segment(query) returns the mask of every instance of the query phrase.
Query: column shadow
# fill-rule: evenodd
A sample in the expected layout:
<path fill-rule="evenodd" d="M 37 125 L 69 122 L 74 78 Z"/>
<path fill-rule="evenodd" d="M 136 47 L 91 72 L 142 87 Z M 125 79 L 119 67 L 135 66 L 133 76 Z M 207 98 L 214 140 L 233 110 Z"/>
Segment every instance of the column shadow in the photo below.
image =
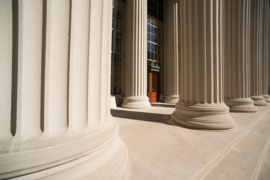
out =
<path fill-rule="evenodd" d="M 225 130 L 220 130 L 208 129 L 204 129 L 186 126 L 173 121 L 171 118 L 171 114 L 161 114 L 142 112 L 134 111 L 130 111 L 118 109 L 111 109 L 111 114 L 113 117 L 122 118 L 133 120 L 145 121 L 150 122 L 160 123 L 173 126 L 176 126 L 191 130 L 209 131 L 218 132 L 225 132 L 230 131 L 233 129 Z"/>
<path fill-rule="evenodd" d="M 175 105 L 174 104 L 170 104 L 156 103 L 151 103 L 151 106 L 158 107 L 162 107 L 175 108 Z"/>
<path fill-rule="evenodd" d="M 124 118 L 134 120 L 146 121 L 151 122 L 161 123 L 169 125 L 173 125 L 168 122 L 171 118 L 171 114 L 160 114 L 150 113 L 134 111 L 130 111 L 114 109 L 111 109 L 111 115 L 114 117 L 120 118 Z"/>

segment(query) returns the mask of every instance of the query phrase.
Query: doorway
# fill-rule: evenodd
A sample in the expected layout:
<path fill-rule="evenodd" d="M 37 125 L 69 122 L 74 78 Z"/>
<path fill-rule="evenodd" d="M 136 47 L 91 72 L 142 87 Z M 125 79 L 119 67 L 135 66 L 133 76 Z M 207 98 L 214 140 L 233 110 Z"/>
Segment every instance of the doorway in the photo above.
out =
<path fill-rule="evenodd" d="M 159 73 L 155 72 L 148 71 L 148 84 L 147 88 L 149 101 L 151 103 L 157 102 L 157 96 L 158 80 L 158 74 Z"/>

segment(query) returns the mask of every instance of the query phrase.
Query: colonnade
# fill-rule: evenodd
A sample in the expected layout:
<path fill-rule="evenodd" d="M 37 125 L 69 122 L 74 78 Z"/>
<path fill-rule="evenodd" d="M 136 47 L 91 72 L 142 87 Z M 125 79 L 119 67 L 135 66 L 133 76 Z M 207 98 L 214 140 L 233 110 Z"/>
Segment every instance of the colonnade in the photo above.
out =
<path fill-rule="evenodd" d="M 72 0 L 0 0 L 0 144 L 0 179 L 20 177 L 26 179 L 123 179 L 127 168 L 127 151 L 119 136 L 118 124 L 110 114 L 110 76 L 112 0 L 86 0 L 82 1 Z M 210 129 L 229 129 L 235 127 L 235 123 L 228 111 L 245 112 L 257 112 L 256 105 L 266 105 L 269 100 L 268 91 L 268 60 L 269 0 L 167 0 L 165 7 L 165 65 L 166 95 L 165 102 L 177 104 L 172 118 L 176 123 L 186 127 Z M 147 0 L 126 0 L 126 8 L 125 97 L 122 106 L 126 108 L 147 108 L 151 106 L 147 97 Z"/>
<path fill-rule="evenodd" d="M 164 48 L 165 82 L 165 98 L 164 102 L 176 104 L 176 108 L 171 118 L 177 123 L 186 126 L 194 128 L 219 129 L 229 129 L 235 126 L 234 120 L 229 116 L 229 111 L 242 112 L 257 112 L 256 106 L 266 106 L 269 101 L 268 88 L 268 61 L 269 5 L 269 1 L 265 0 L 220 0 L 216 1 L 202 0 L 169 0 L 164 3 L 164 35 L 165 43 Z M 144 46 L 136 46 L 134 42 L 130 40 L 126 42 L 127 46 L 134 46 L 137 52 L 132 51 L 132 58 L 128 55 L 131 50 L 127 50 L 126 62 L 130 64 L 126 70 L 136 69 L 131 72 L 136 72 L 137 64 L 142 64 L 134 61 L 134 57 L 138 57 L 143 50 Z M 144 83 L 148 77 L 134 73 L 130 78 L 145 78 Z M 136 91 L 126 94 L 127 99 L 137 96 Z M 128 86 L 143 87 L 144 85 L 136 83 L 130 84 L 129 82 Z M 141 106 L 137 102 L 136 107 L 145 108 L 145 99 Z M 132 20 L 127 20 L 127 27 L 131 27 Z M 146 87 L 139 92 L 146 95 Z M 137 6 L 133 5 L 137 12 L 144 11 L 137 8 Z M 137 42 L 137 38 L 141 38 L 139 35 L 132 39 Z M 138 15 L 133 13 L 134 18 Z M 146 33 L 145 28 L 141 30 Z M 135 31 L 140 31 L 137 27 Z M 131 73 L 127 73 L 128 78 Z M 140 1 L 134 1 L 135 4 Z M 127 32 L 126 36 L 130 36 Z"/>
<path fill-rule="evenodd" d="M 122 179 L 126 173 L 128 159 L 126 148 L 119 137 L 119 130 L 117 122 L 110 114 L 109 100 L 110 86 L 110 73 L 112 6 L 112 0 L 84 1 L 26 0 L 20 1 L 0 0 L 0 7 L 0 118 L 0 179 L 18 178 L 31 179 Z"/>

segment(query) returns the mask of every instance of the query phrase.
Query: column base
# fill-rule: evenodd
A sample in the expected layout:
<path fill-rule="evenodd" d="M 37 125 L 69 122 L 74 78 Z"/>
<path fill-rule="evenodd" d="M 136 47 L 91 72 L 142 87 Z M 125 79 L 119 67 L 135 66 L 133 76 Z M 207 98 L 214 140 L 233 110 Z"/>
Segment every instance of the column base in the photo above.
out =
<path fill-rule="evenodd" d="M 93 180 L 99 179 L 118 180 L 124 179 L 127 170 L 128 162 L 128 155 L 126 146 L 123 143 L 119 136 L 119 128 L 118 123 L 114 120 L 110 119 L 111 123 L 106 123 L 101 127 L 89 134 L 82 134 L 81 138 L 71 137 L 70 140 L 63 144 L 59 144 L 57 138 L 55 141 L 55 146 L 41 148 L 13 153 L 0 154 L 0 179 L 8 179 L 12 178 L 25 179 L 49 179 L 82 180 L 86 179 Z M 46 139 L 42 144 L 46 145 Z M 61 137 L 63 140 L 64 136 Z"/>
<path fill-rule="evenodd" d="M 175 104 L 179 101 L 179 96 L 177 95 L 168 95 L 170 96 L 165 96 L 164 103 Z"/>
<path fill-rule="evenodd" d="M 126 97 L 125 96 L 124 101 L 121 106 L 124 108 L 133 109 L 141 109 L 150 108 L 151 106 L 150 101 L 149 103 L 149 98 L 147 97 Z"/>
<path fill-rule="evenodd" d="M 268 104 L 266 102 L 264 97 L 262 96 L 251 96 L 251 99 L 254 100 L 254 105 L 257 106 L 267 106 Z"/>
<path fill-rule="evenodd" d="M 231 129 L 231 128 L 235 127 L 235 123 L 234 121 L 229 114 L 229 108 L 224 103 L 218 104 L 184 104 L 180 102 L 179 101 L 176 105 L 176 109 L 172 115 L 172 119 L 177 123 L 185 127 L 192 128 L 206 129 L 221 130 Z"/>
<path fill-rule="evenodd" d="M 269 103 L 270 103 L 270 96 L 268 95 L 263 95 L 263 97 L 264 97 L 266 102 Z"/>
<path fill-rule="evenodd" d="M 232 112 L 257 112 L 258 110 L 254 105 L 254 101 L 250 98 L 235 98 L 231 99 L 228 99 L 224 101 L 227 106 L 229 106 L 229 110 Z"/>

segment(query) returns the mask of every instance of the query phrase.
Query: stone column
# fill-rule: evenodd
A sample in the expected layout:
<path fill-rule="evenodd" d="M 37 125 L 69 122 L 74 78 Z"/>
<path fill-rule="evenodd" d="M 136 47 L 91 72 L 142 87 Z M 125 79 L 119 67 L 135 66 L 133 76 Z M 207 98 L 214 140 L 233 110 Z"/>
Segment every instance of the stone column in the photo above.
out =
<path fill-rule="evenodd" d="M 127 154 L 127 149 L 119 137 L 119 130 L 117 122 L 110 114 L 109 100 L 110 88 L 110 72 L 112 8 L 112 0 L 93 1 L 89 0 L 81 1 L 73 0 L 69 1 L 63 0 L 28 0 L 10 1 L 0 0 L 0 100 L 0 179 L 116 179 L 123 179 L 126 172 L 128 159 Z"/>
<path fill-rule="evenodd" d="M 225 103 L 230 107 L 230 111 L 247 112 L 255 112 L 258 110 L 254 105 L 254 101 L 250 97 L 250 37 L 250 10 L 251 0 L 225 0 L 225 12 L 226 16 L 224 40 L 225 40 L 225 52 L 224 54 L 225 58 L 224 62 L 225 66 L 225 82 L 224 91 Z"/>
<path fill-rule="evenodd" d="M 169 0 L 164 3 L 164 58 L 165 76 L 164 80 L 165 88 L 165 97 L 164 102 L 167 103 L 175 104 L 179 101 L 178 86 L 178 51 L 179 53 L 178 46 L 178 0 Z"/>
<path fill-rule="evenodd" d="M 179 84 L 181 85 L 179 89 L 179 101 L 176 105 L 176 109 L 172 115 L 172 119 L 180 125 L 192 128 L 215 129 L 229 129 L 234 127 L 235 123 L 229 114 L 229 109 L 223 101 L 224 94 L 223 91 L 223 67 L 224 55 L 223 46 L 224 42 L 223 37 L 224 30 L 223 29 L 223 11 L 224 1 L 222 0 L 211 1 L 205 0 L 179 0 L 179 42 L 180 46 L 179 59 L 180 70 L 179 71 Z"/>
<path fill-rule="evenodd" d="M 125 50 L 125 93 L 124 102 L 122 103 L 122 107 L 136 109 L 147 108 L 151 107 L 149 100 L 147 96 L 147 0 L 126 0 L 126 18 L 125 45 L 126 45 Z"/>
<path fill-rule="evenodd" d="M 266 106 L 267 104 L 264 99 L 263 94 L 262 88 L 263 88 L 262 82 L 263 74 L 262 70 L 263 66 L 262 56 L 263 54 L 263 45 L 262 41 L 263 35 L 263 12 L 264 0 L 251 0 L 251 37 L 250 47 L 251 69 L 251 97 L 254 101 L 255 106 Z"/>
<path fill-rule="evenodd" d="M 268 89 L 268 94 L 270 94 L 270 73 L 268 73 Z M 268 54 L 268 72 L 270 71 L 270 58 L 269 52 Z M 270 26 L 270 14 L 269 12 L 268 25 Z M 269 44 L 270 42 L 270 36 L 268 33 L 268 42 Z M 268 52 L 270 51 L 270 46 L 268 43 Z M 269 34 L 270 32 L 270 28 L 269 26 L 268 29 Z M 270 2 L 268 5 L 269 7 L 268 8 L 270 9 Z"/>
<path fill-rule="evenodd" d="M 268 68 L 269 64 L 269 2 L 268 0 L 264 0 L 263 11 L 263 36 L 262 41 L 263 45 L 262 60 L 262 80 L 263 78 L 262 87 L 262 93 L 264 98 L 267 103 L 270 103 L 270 97 L 268 94 L 268 90 L 269 72 Z"/>

